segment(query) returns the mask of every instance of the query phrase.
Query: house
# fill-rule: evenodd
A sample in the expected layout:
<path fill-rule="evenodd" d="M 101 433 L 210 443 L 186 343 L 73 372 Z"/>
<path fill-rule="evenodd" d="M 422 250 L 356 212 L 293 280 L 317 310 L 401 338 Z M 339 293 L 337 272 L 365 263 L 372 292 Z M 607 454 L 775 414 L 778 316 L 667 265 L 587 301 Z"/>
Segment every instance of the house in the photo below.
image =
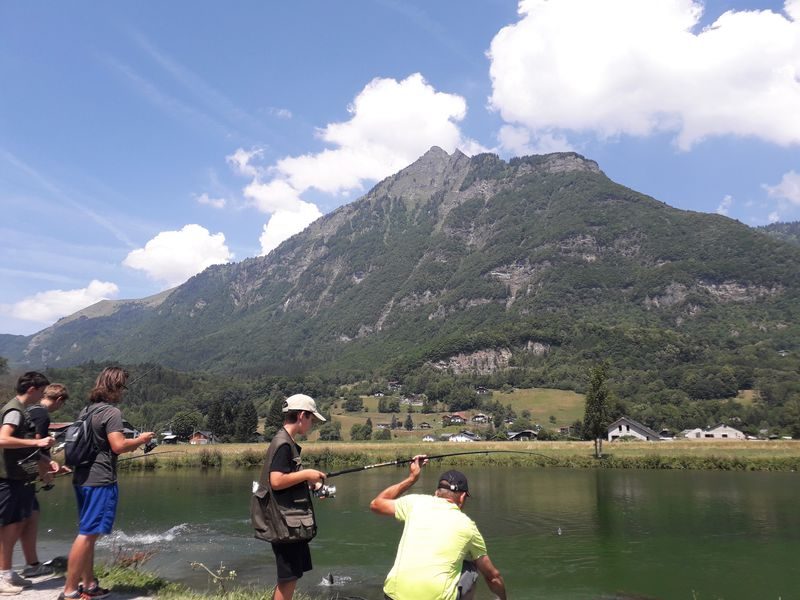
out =
<path fill-rule="evenodd" d="M 608 427 L 607 431 L 608 437 L 608 441 L 613 441 L 623 437 L 630 437 L 645 441 L 659 441 L 659 434 L 647 427 L 627 417 L 623 416 Z"/>
<path fill-rule="evenodd" d="M 488 418 L 487 415 L 480 413 L 476 413 L 478 414 L 473 415 L 471 419 L 472 423 L 479 423 L 484 424 L 488 422 Z"/>
<path fill-rule="evenodd" d="M 431 425 L 427 422 L 421 422 L 418 427 L 420 428 L 418 429 L 431 429 Z"/>
<path fill-rule="evenodd" d="M 444 415 L 442 418 L 443 426 L 446 426 L 460 424 L 466 424 L 466 419 L 462 415 L 458 414 L 454 414 L 450 415 Z"/>
<path fill-rule="evenodd" d="M 488 388 L 484 386 L 477 386 L 476 385 L 475 390 L 477 394 L 487 394 L 488 392 Z"/>
<path fill-rule="evenodd" d="M 159 435 L 162 437 L 161 442 L 163 444 L 177 444 L 178 440 L 178 436 L 171 431 L 165 431 Z"/>
<path fill-rule="evenodd" d="M 738 439 L 743 440 L 747 438 L 744 433 L 727 425 L 721 424 L 703 431 L 703 439 Z"/>
<path fill-rule="evenodd" d="M 423 442 L 435 442 L 436 440 L 431 434 L 424 436 L 422 439 Z"/>
<path fill-rule="evenodd" d="M 130 439 L 138 437 L 140 432 L 135 428 L 127 421 L 123 419 L 123 434 L 126 439 Z"/>
<path fill-rule="evenodd" d="M 454 442 L 472 442 L 479 441 L 482 439 L 480 436 L 469 431 L 464 430 L 460 432 L 449 437 L 449 441 Z"/>
<path fill-rule="evenodd" d="M 391 425 L 388 423 L 377 423 L 376 426 L 376 428 L 380 430 L 385 429 L 391 429 Z"/>
<path fill-rule="evenodd" d="M 517 432 L 507 432 L 508 439 L 512 441 L 529 441 L 537 439 L 537 431 L 533 430 L 524 430 Z"/>
<path fill-rule="evenodd" d="M 213 443 L 213 433 L 209 431 L 195 431 L 189 439 L 189 443 L 193 445 L 203 445 Z"/>

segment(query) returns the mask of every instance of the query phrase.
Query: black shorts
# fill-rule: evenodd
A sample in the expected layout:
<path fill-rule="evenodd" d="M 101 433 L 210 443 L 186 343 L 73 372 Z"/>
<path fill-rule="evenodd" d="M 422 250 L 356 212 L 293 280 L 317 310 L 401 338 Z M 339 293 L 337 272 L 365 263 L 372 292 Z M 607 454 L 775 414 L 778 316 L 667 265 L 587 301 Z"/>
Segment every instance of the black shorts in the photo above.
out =
<path fill-rule="evenodd" d="M 35 498 L 35 487 L 22 480 L 4 479 L 0 479 L 0 526 L 8 525 L 20 522 L 30 517 L 32 511 Z"/>
<path fill-rule="evenodd" d="M 272 544 L 272 548 L 276 559 L 278 582 L 291 581 L 296 580 L 302 577 L 303 573 L 312 569 L 312 564 L 310 551 L 308 542 L 293 542 L 295 543 L 276 544 Z"/>

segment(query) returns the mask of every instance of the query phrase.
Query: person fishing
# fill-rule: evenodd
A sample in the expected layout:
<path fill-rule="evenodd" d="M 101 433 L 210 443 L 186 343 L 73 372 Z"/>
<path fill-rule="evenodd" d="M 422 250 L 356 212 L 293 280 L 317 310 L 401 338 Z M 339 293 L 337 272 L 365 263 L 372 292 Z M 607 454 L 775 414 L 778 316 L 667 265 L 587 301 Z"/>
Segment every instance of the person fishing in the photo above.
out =
<path fill-rule="evenodd" d="M 300 455 L 301 448 L 294 439 L 298 436 L 307 434 L 316 422 L 326 422 L 312 398 L 303 394 L 295 394 L 286 399 L 283 406 L 284 422 L 270 443 L 259 483 L 251 501 L 251 515 L 257 538 L 270 542 L 275 556 L 277 571 L 277 584 L 273 596 L 273 600 L 292 600 L 298 579 L 313 568 L 309 546 L 309 542 L 316 533 L 316 524 L 310 490 L 321 485 L 326 473 L 312 469 L 303 469 Z"/>
<path fill-rule="evenodd" d="M 51 447 L 54 442 L 53 438 L 35 439 L 35 431 L 27 415 L 27 408 L 39 402 L 49 381 L 43 374 L 33 371 L 22 374 L 16 385 L 17 394 L 0 409 L 0 499 L 0 594 L 16 594 L 31 585 L 31 581 L 19 576 L 12 568 L 13 549 L 22 532 L 24 521 L 29 518 L 33 509 L 35 492 L 32 483 L 39 475 L 39 450 Z"/>
<path fill-rule="evenodd" d="M 31 515 L 24 523 L 20 539 L 20 543 L 26 563 L 21 573 L 22 577 L 40 577 L 54 574 L 53 568 L 40 562 L 38 556 L 37 548 L 38 526 L 40 511 L 39 502 L 34 495 L 33 507 Z M 49 437 L 50 418 L 49 414 L 63 407 L 69 397 L 68 389 L 62 384 L 55 383 L 49 385 L 45 388 L 40 402 L 27 408 L 28 418 L 34 427 L 36 439 L 43 439 Z M 40 471 L 40 477 L 45 484 L 51 484 L 56 475 L 71 473 L 69 467 L 50 464 L 50 469 Z M 52 462 L 49 449 L 42 449 L 40 453 L 42 458 Z"/>
<path fill-rule="evenodd" d="M 434 495 L 412 494 L 400 497 L 417 482 L 423 465 L 427 464 L 427 455 L 416 455 L 410 463 L 408 476 L 403 480 L 383 490 L 370 503 L 370 510 L 378 515 L 391 516 L 405 523 L 394 564 L 385 581 L 383 591 L 387 600 L 469 600 L 474 597 L 478 573 L 483 576 L 490 590 L 501 600 L 507 599 L 504 581 L 500 573 L 489 558 L 484 540 L 475 523 L 462 511 L 469 494 L 468 480 L 462 472 L 452 470 L 441 473 Z"/>
<path fill-rule="evenodd" d="M 88 462 L 74 466 L 73 485 L 77 499 L 79 516 L 79 531 L 69 553 L 67 575 L 63 591 L 59 595 L 59 600 L 78 598 L 85 600 L 108 597 L 110 591 L 101 587 L 94 574 L 94 549 L 99 536 L 111 533 L 115 518 L 118 501 L 117 462 L 119 454 L 131 452 L 153 440 L 154 432 L 146 432 L 133 439 L 125 439 L 122 413 L 116 405 L 120 402 L 127 387 L 128 372 L 118 367 L 108 367 L 100 373 L 89 395 L 89 405 L 82 410 L 78 418 L 87 416 L 96 451 Z"/>

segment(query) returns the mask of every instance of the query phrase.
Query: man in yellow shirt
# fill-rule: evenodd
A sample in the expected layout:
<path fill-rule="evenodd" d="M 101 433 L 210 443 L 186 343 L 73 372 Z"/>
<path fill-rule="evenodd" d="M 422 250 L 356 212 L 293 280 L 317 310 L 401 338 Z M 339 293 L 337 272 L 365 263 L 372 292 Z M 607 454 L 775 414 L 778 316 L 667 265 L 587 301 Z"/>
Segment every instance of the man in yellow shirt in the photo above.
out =
<path fill-rule="evenodd" d="M 370 509 L 377 514 L 392 516 L 405 523 L 395 562 L 384 584 L 384 595 L 390 600 L 468 600 L 474 596 L 477 571 L 482 575 L 491 591 L 501 600 L 507 600 L 504 580 L 489 558 L 483 538 L 473 521 L 461 511 L 469 494 L 467 478 L 460 471 L 448 471 L 442 474 L 433 496 L 414 494 L 398 498 L 418 481 L 421 468 L 427 461 L 425 455 L 418 455 L 411 461 L 408 478 L 383 490 L 370 504 Z"/>

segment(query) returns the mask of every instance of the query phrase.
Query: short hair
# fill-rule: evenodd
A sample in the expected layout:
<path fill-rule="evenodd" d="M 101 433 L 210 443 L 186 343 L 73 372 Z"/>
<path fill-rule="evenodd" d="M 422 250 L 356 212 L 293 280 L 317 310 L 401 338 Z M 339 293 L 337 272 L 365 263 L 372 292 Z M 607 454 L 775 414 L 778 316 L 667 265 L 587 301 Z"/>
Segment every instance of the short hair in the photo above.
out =
<path fill-rule="evenodd" d="M 450 489 L 442 488 L 437 488 L 434 493 L 435 496 L 455 501 L 459 499 L 461 495 L 467 492 L 451 491 Z"/>
<path fill-rule="evenodd" d="M 104 402 L 115 403 L 120 401 L 129 373 L 120 367 L 107 367 L 98 376 L 94 386 L 89 395 L 89 399 L 90 403 Z"/>
<path fill-rule="evenodd" d="M 26 393 L 29 388 L 33 387 L 37 389 L 44 387 L 50 384 L 50 382 L 45 375 L 35 371 L 29 371 L 20 376 L 16 385 L 16 392 L 21 395 Z"/>
<path fill-rule="evenodd" d="M 47 385 L 44 391 L 43 397 L 49 400 L 56 401 L 60 399 L 66 402 L 69 398 L 69 394 L 66 387 L 63 385 L 58 383 Z"/>
<path fill-rule="evenodd" d="M 290 423 L 288 424 L 296 423 L 299 419 L 302 413 L 309 412 L 302 410 L 298 410 L 296 411 L 289 411 L 284 414 L 284 423 Z"/>

